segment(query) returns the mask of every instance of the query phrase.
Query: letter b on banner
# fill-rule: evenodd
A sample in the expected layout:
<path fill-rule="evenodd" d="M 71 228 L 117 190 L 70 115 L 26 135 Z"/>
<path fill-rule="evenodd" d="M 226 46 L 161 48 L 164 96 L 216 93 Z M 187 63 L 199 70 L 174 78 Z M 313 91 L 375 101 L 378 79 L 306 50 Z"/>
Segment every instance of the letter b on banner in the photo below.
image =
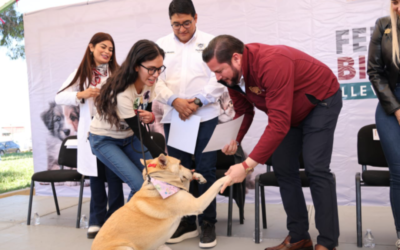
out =
<path fill-rule="evenodd" d="M 349 80 L 355 77 L 356 73 L 356 71 L 354 67 L 354 60 L 350 57 L 340 57 L 342 58 L 338 58 L 338 72 L 339 80 Z"/>

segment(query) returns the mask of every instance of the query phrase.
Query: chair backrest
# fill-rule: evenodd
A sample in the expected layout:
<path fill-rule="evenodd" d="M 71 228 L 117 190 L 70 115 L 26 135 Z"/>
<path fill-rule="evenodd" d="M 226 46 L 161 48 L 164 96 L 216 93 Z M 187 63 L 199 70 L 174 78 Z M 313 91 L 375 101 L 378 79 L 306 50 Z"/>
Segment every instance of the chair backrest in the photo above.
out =
<path fill-rule="evenodd" d="M 226 155 L 220 150 L 217 151 L 217 158 L 216 169 L 222 170 L 226 170 L 230 168 L 230 166 L 243 162 L 245 160 L 244 153 L 240 144 L 235 155 Z"/>
<path fill-rule="evenodd" d="M 220 150 L 218 150 L 217 153 L 217 160 L 216 167 L 217 169 L 221 169 L 226 170 L 230 168 L 230 166 L 235 165 L 234 155 L 226 155 Z"/>
<path fill-rule="evenodd" d="M 73 149 L 69 148 L 66 147 L 65 144 L 69 139 L 77 139 L 77 136 L 69 136 L 64 139 L 61 145 L 59 153 L 58 162 L 59 165 L 73 168 L 77 168 L 77 149 Z"/>
<path fill-rule="evenodd" d="M 300 168 L 300 169 L 304 169 L 305 168 L 304 166 L 304 162 L 302 153 L 301 153 L 299 158 Z M 267 161 L 265 164 L 268 166 L 273 166 L 272 159 L 272 155 Z"/>
<path fill-rule="evenodd" d="M 156 132 L 150 132 L 150 135 L 151 137 L 154 141 L 161 149 L 165 150 L 166 144 L 164 136 L 160 133 Z"/>
<path fill-rule="evenodd" d="M 388 167 L 384 153 L 382 149 L 380 141 L 373 138 L 374 129 L 376 129 L 376 124 L 372 124 L 363 127 L 359 130 L 357 138 L 357 147 L 358 163 L 361 165 L 367 165 L 377 167 Z"/>

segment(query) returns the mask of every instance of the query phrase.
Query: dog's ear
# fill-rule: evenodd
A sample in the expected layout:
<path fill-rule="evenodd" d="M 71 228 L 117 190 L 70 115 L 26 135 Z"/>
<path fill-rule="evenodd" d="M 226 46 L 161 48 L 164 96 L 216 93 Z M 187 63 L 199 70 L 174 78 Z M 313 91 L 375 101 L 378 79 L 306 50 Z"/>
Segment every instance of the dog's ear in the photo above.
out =
<path fill-rule="evenodd" d="M 55 102 L 50 102 L 49 105 L 50 106 L 48 110 L 41 113 L 41 118 L 45 125 L 50 131 L 54 129 L 54 123 L 53 118 L 54 114 L 54 109 L 56 105 Z"/>
<path fill-rule="evenodd" d="M 141 158 L 140 161 L 144 167 L 144 164 L 145 166 L 144 162 L 143 158 L 142 160 Z"/>
<path fill-rule="evenodd" d="M 160 154 L 159 158 L 158 156 L 158 160 L 162 168 L 166 168 L 168 161 L 167 157 L 163 154 Z"/>

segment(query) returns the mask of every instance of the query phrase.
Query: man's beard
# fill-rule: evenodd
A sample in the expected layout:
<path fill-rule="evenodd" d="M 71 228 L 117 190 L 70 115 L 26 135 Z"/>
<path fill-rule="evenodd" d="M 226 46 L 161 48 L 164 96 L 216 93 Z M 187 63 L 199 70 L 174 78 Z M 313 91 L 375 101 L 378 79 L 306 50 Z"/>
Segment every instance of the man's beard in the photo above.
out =
<path fill-rule="evenodd" d="M 229 84 L 223 80 L 222 79 L 217 82 L 225 85 L 228 86 L 233 86 L 238 85 L 240 80 L 239 79 L 239 71 L 232 66 L 230 66 L 233 72 L 233 75 L 231 79 L 231 84 Z"/>

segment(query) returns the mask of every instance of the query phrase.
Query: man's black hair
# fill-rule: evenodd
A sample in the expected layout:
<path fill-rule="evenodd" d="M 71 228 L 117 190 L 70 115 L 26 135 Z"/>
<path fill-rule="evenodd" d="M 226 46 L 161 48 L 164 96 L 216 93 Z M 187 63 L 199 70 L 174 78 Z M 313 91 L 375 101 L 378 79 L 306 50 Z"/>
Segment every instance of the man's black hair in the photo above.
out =
<path fill-rule="evenodd" d="M 175 14 L 190 14 L 193 18 L 196 14 L 195 8 L 192 1 L 190 0 L 174 0 L 170 3 L 169 8 L 169 15 L 170 19 Z"/>
<path fill-rule="evenodd" d="M 203 50 L 202 55 L 203 61 L 207 63 L 215 57 L 218 63 L 227 63 L 231 66 L 231 60 L 234 53 L 243 54 L 244 47 L 244 43 L 238 39 L 232 36 L 228 35 L 220 35 L 211 40 L 208 46 Z"/>

